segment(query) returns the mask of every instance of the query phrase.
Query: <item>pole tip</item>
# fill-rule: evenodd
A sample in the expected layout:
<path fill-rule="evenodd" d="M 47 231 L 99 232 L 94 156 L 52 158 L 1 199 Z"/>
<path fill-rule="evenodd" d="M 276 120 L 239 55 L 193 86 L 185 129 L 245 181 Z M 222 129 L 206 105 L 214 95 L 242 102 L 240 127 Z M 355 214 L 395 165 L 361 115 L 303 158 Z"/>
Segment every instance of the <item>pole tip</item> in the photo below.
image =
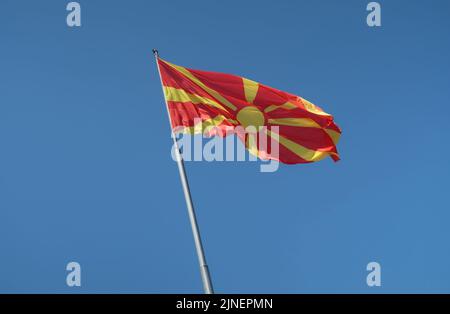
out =
<path fill-rule="evenodd" d="M 159 53 L 157 49 L 152 49 L 153 54 L 157 57 L 158 57 Z"/>

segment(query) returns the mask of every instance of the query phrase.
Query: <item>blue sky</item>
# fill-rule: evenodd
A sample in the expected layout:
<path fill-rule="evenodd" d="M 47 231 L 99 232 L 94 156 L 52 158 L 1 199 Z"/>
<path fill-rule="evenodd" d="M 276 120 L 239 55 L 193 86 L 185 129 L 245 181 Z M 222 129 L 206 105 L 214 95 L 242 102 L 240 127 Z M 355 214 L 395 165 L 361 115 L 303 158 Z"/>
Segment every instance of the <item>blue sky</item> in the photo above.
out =
<path fill-rule="evenodd" d="M 163 58 L 186 67 L 237 74 L 304 97 L 332 113 L 344 132 L 339 147 L 342 160 L 336 164 L 329 160 L 307 165 L 283 166 L 275 173 L 261 173 L 256 162 L 188 162 L 186 166 L 215 289 L 223 293 L 383 293 L 450 292 L 450 273 L 448 181 L 450 167 L 448 162 L 450 51 L 449 1 L 382 1 L 382 27 L 370 29 L 366 24 L 366 1 L 81 1 L 82 28 L 69 28 L 66 24 L 66 1 L 4 1 L 0 4 L 0 287 L 0 292 L 36 292 L 201 293 L 202 288 L 193 242 L 176 165 L 170 156 L 171 138 L 160 85 L 151 49 L 157 47 Z M 82 287 L 66 287 L 66 263 L 78 261 L 82 269 Z M 366 263 L 378 261 L 382 268 L 382 287 L 366 286 Z"/>

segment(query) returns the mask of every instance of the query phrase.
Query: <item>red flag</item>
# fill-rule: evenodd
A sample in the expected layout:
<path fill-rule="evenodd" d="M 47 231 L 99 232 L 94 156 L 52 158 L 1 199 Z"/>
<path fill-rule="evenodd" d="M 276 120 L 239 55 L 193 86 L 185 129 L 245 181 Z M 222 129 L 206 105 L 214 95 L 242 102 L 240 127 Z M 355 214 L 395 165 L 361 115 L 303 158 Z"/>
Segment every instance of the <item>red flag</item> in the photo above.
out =
<path fill-rule="evenodd" d="M 249 151 L 262 159 L 274 159 L 289 164 L 315 162 L 329 156 L 335 161 L 340 159 L 336 148 L 341 132 L 340 128 L 334 123 L 332 116 L 302 97 L 278 90 L 245 78 L 228 74 L 189 69 L 175 65 L 158 58 L 164 93 L 169 110 L 171 122 L 175 132 L 183 132 L 192 134 L 203 133 L 224 136 L 235 133 L 242 140 Z M 277 154 L 273 153 L 269 140 L 263 146 L 258 139 L 264 136 L 268 137 L 279 144 Z M 252 127 L 256 128 L 257 132 L 250 132 L 243 134 L 238 131 L 239 127 L 247 128 Z"/>

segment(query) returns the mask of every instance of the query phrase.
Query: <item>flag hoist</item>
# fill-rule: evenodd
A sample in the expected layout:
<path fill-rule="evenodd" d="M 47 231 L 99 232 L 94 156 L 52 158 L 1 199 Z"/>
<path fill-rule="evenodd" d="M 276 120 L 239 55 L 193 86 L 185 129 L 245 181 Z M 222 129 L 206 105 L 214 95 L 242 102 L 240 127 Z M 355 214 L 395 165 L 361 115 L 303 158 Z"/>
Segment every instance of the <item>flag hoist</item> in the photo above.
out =
<path fill-rule="evenodd" d="M 171 129 L 171 134 L 174 145 L 175 156 L 177 163 L 188 212 L 190 222 L 193 234 L 197 254 L 199 262 L 202 281 L 205 294 L 213 294 L 214 292 L 211 278 L 205 256 L 202 242 L 196 216 L 195 211 L 185 170 L 184 164 L 174 131 L 167 101 L 165 96 L 165 102 Z M 159 55 L 157 49 L 152 49 L 155 57 L 162 86 L 163 84 L 158 59 Z"/>

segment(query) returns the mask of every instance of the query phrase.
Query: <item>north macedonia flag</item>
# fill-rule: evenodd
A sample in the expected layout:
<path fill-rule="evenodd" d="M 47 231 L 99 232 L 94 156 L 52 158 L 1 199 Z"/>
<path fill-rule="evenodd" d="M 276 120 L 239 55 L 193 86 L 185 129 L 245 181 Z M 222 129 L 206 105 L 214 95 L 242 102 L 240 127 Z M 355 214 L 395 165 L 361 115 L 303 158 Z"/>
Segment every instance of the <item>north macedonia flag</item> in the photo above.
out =
<path fill-rule="evenodd" d="M 158 57 L 158 65 L 160 70 L 164 93 L 169 111 L 172 127 L 175 133 L 182 133 L 226 136 L 235 133 L 243 142 L 246 148 L 253 154 L 264 160 L 274 159 L 287 164 L 306 163 L 318 161 L 329 156 L 335 161 L 340 160 L 336 146 L 342 130 L 334 123 L 333 117 L 314 104 L 301 97 L 281 91 L 245 78 L 228 74 L 190 69 L 170 63 Z M 272 138 L 263 145 L 259 145 L 262 136 Z M 274 140 L 277 144 L 277 154 L 271 152 Z M 245 128 L 255 130 L 252 132 L 236 132 Z"/>

